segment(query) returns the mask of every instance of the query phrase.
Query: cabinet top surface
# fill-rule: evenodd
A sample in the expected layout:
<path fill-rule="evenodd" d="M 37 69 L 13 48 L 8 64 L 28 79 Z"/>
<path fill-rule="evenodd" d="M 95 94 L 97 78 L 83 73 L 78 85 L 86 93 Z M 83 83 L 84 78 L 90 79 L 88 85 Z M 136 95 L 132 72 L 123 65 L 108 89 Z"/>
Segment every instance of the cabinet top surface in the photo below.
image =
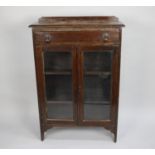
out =
<path fill-rule="evenodd" d="M 118 18 L 114 16 L 79 16 L 75 17 L 43 17 L 39 18 L 38 22 L 30 25 L 29 27 L 82 27 L 96 27 L 100 26 L 107 27 L 123 27 L 124 25 L 124 24 L 120 22 Z"/>

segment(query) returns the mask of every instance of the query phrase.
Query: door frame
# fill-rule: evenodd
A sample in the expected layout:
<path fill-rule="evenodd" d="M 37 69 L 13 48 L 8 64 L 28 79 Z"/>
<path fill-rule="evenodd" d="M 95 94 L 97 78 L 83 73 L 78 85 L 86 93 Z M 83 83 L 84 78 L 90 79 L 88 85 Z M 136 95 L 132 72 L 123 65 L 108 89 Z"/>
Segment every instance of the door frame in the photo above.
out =
<path fill-rule="evenodd" d="M 35 46 L 34 54 L 35 58 L 36 77 L 37 84 L 38 102 L 38 103 L 40 114 L 40 122 L 43 122 L 39 124 L 42 125 L 43 123 L 43 127 L 40 128 L 43 129 L 45 131 L 53 126 L 58 126 L 69 125 L 73 126 L 77 124 L 77 94 L 77 66 L 77 56 L 75 47 L 74 47 L 70 45 L 57 45 L 43 46 L 37 45 L 39 46 Z M 44 68 L 43 55 L 44 51 L 48 51 L 46 50 L 53 52 L 51 51 L 58 52 L 71 52 L 72 58 L 72 90 L 73 108 L 73 120 L 69 119 L 52 119 L 48 118 L 47 112 L 46 97 L 45 81 L 44 72 Z"/>
<path fill-rule="evenodd" d="M 84 126 L 104 126 L 111 129 L 112 132 L 116 127 L 117 123 L 118 108 L 118 104 L 119 86 L 119 75 L 120 57 L 120 50 L 119 46 L 113 46 L 95 45 L 88 46 L 82 46 L 78 48 L 78 65 L 79 63 L 78 70 L 78 86 L 79 84 L 78 90 L 79 94 L 78 101 L 78 115 L 79 121 L 78 119 L 78 124 Z M 111 107 L 110 116 L 110 120 L 84 120 L 84 54 L 83 56 L 84 50 L 88 52 L 93 52 L 93 50 L 100 50 L 113 50 L 112 63 L 112 75 L 111 98 Z"/>

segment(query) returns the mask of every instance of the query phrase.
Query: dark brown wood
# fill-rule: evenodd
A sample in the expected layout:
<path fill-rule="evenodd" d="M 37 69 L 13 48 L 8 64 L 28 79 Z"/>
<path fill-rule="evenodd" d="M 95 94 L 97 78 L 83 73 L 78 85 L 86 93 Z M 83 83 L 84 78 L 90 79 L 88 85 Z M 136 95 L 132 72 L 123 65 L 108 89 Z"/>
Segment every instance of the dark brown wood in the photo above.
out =
<path fill-rule="evenodd" d="M 40 124 L 41 140 L 44 140 L 44 133 L 46 130 L 55 126 L 101 126 L 111 131 L 114 135 L 114 140 L 116 143 L 117 137 L 117 130 L 119 95 L 119 84 L 120 68 L 121 46 L 121 36 L 123 24 L 119 21 L 117 17 L 111 16 L 93 16 L 87 17 L 41 17 L 38 22 L 29 26 L 32 27 L 33 37 L 34 53 L 36 73 L 38 100 Z M 90 69 L 85 71 L 86 59 L 84 54 L 95 53 L 97 54 L 106 52 L 104 63 L 105 67 L 108 59 L 106 55 L 110 53 L 111 57 L 109 61 L 112 70 L 103 70 L 88 68 Z M 95 96 L 95 92 L 89 96 L 85 97 L 87 89 L 85 86 L 87 76 L 92 78 L 92 77 L 97 79 L 92 83 L 94 87 L 97 91 L 97 96 L 102 98 L 102 100 L 92 100 L 91 96 Z M 98 76 L 102 81 L 109 78 L 110 82 L 107 90 L 106 88 L 108 83 L 103 87 L 106 94 L 110 94 L 111 97 L 103 100 L 102 94 L 100 91 L 101 87 L 93 84 L 97 81 Z M 54 114 L 52 119 L 48 113 L 51 109 L 47 109 L 55 105 L 57 109 L 63 106 L 64 114 L 66 113 L 67 118 L 57 117 Z M 104 106 L 105 110 L 101 115 L 97 115 L 101 111 L 93 111 L 89 109 L 90 103 L 94 106 Z M 44 55 L 47 51 L 51 53 L 55 53 L 55 60 L 45 62 Z M 57 83 L 62 90 L 57 90 L 55 95 L 62 98 L 61 100 L 56 99 L 51 100 L 54 91 L 51 87 L 56 85 Z M 71 89 L 66 96 L 57 93 L 63 93 L 66 87 L 68 89 L 68 81 L 71 76 Z M 55 63 L 54 70 L 49 69 L 45 70 L 45 64 L 49 65 L 50 68 Z M 101 62 L 97 62 L 95 56 L 91 61 L 97 65 L 103 64 Z M 65 77 L 66 81 L 59 84 L 56 80 L 63 79 L 62 77 Z M 70 117 L 70 112 L 67 108 L 72 107 L 73 117 Z M 54 81 L 47 84 L 46 79 L 50 80 L 55 77 Z M 64 55 L 67 52 L 71 56 L 71 60 Z M 69 67 L 67 70 L 63 69 L 60 70 L 61 66 L 62 68 Z M 63 55 L 63 60 L 58 58 Z M 98 57 L 98 61 L 102 61 L 100 57 Z M 64 60 L 64 66 L 60 63 Z M 86 116 L 86 105 L 88 112 Z M 91 119 L 86 118 L 88 114 Z M 50 99 L 47 95 L 51 95 Z"/>
<path fill-rule="evenodd" d="M 55 27 L 59 26 L 64 27 L 71 27 L 72 29 L 72 26 L 77 27 L 87 27 L 85 28 L 94 27 L 102 26 L 109 27 L 113 27 L 119 26 L 117 27 L 124 26 L 124 24 L 123 24 L 119 21 L 117 17 L 113 16 L 84 16 L 82 17 L 78 16 L 80 17 L 76 16 L 78 17 L 41 17 L 38 21 L 38 22 L 31 25 L 29 26 L 32 27 L 40 27 L 42 28 Z"/>
<path fill-rule="evenodd" d="M 71 31 L 67 31 L 49 32 L 35 32 L 36 38 L 36 43 L 40 44 L 44 44 L 44 43 L 48 44 L 59 43 L 67 42 L 71 43 L 78 42 L 87 42 L 92 43 L 90 42 L 107 43 L 114 43 L 118 44 L 119 42 L 119 30 L 116 28 L 105 28 L 104 30 L 100 31 L 101 30 L 91 31 L 74 31 L 76 32 Z"/>

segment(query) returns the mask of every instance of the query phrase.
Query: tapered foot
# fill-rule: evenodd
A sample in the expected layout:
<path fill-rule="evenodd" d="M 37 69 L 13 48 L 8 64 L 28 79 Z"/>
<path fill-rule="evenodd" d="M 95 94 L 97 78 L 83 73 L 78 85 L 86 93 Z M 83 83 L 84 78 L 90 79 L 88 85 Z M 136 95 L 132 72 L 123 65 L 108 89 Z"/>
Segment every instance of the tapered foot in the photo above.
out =
<path fill-rule="evenodd" d="M 44 132 L 42 132 L 41 135 L 41 141 L 45 140 L 44 139 Z"/>
<path fill-rule="evenodd" d="M 113 133 L 114 137 L 113 139 L 116 144 L 117 140 L 117 129 L 115 128 L 111 128 L 111 133 Z"/>
<path fill-rule="evenodd" d="M 114 137 L 114 141 L 116 144 L 117 140 L 117 134 L 115 132 Z"/>

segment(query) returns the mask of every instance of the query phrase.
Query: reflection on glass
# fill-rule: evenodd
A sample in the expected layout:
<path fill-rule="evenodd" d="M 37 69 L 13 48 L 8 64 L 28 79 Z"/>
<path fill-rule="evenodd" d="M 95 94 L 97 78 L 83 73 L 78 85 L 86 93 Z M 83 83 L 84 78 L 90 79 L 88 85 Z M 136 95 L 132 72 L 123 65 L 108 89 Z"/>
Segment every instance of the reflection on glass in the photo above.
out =
<path fill-rule="evenodd" d="M 110 118 L 111 97 L 111 86 L 112 62 L 112 51 L 108 50 L 110 51 L 100 51 L 88 52 L 84 52 L 84 119 L 87 120 L 109 120 Z"/>
<path fill-rule="evenodd" d="M 72 70 L 71 68 L 72 64 L 71 53 L 66 51 L 67 52 L 57 52 L 59 51 L 53 52 L 54 51 L 50 52 L 51 51 L 47 52 L 44 52 L 44 66 L 45 82 L 46 100 L 47 106 L 47 110 L 48 118 L 53 119 L 73 119 L 73 110 L 72 91 Z"/>

